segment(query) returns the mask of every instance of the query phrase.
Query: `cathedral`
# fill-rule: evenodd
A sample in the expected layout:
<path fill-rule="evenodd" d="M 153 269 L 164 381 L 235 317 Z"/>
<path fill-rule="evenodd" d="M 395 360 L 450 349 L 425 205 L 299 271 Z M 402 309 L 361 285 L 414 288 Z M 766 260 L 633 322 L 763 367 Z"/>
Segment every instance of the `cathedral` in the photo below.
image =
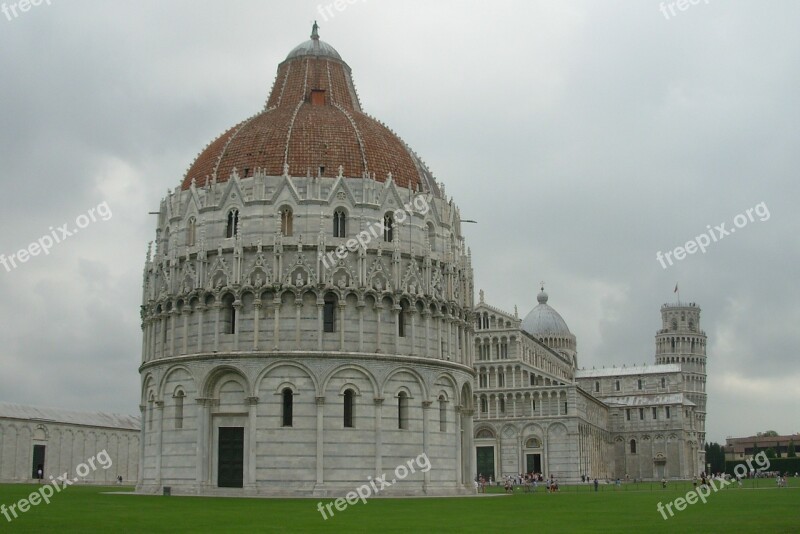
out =
<path fill-rule="evenodd" d="M 690 479 L 705 470 L 706 336 L 700 328 L 700 308 L 693 303 L 664 304 L 661 309 L 662 324 L 655 337 L 655 360 L 653 365 L 578 369 L 576 339 L 559 313 L 548 304 L 549 298 L 542 287 L 536 307 L 523 319 L 485 303 L 482 290 L 475 311 L 475 369 L 477 376 L 475 395 L 475 425 L 476 469 L 487 479 L 523 473 L 538 473 L 567 482 L 578 482 L 586 478 L 660 480 L 666 478 Z"/>
<path fill-rule="evenodd" d="M 278 66 L 276 78 L 262 109 L 222 133 L 201 151 L 159 205 L 154 244 L 148 250 L 143 273 L 140 456 L 137 490 L 146 494 L 169 490 L 175 494 L 339 496 L 425 454 L 431 469 L 408 473 L 384 491 L 395 495 L 454 495 L 472 493 L 475 477 L 538 472 L 572 482 L 582 477 L 687 477 L 701 470 L 705 403 L 705 336 L 699 329 L 699 309 L 693 305 L 665 305 L 654 366 L 579 371 L 576 339 L 542 290 L 537 307 L 523 320 L 480 301 L 476 306 L 471 255 L 462 235 L 460 210 L 422 160 L 395 132 L 363 110 L 349 66 L 334 48 L 321 40 L 315 23 L 310 39 L 295 47 Z"/>

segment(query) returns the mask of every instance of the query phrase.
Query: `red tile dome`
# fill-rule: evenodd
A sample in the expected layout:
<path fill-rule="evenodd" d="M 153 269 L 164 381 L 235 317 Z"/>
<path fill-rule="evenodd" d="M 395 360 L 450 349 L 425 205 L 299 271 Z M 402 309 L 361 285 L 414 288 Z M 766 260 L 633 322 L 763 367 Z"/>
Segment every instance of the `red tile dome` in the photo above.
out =
<path fill-rule="evenodd" d="M 188 189 L 193 181 L 200 187 L 213 178 L 218 182 L 227 181 L 235 167 L 241 177 L 251 176 L 258 169 L 271 176 L 282 175 L 287 164 L 289 175 L 337 177 L 341 165 L 345 177 L 363 177 L 367 173 L 380 181 L 386 181 L 389 173 L 399 186 L 439 193 L 433 178 L 422 162 L 404 142 L 380 122 L 363 113 L 353 82 L 350 69 L 333 47 L 319 40 L 316 23 L 310 39 L 296 47 L 279 66 L 276 79 L 264 110 L 228 130 L 211 143 L 194 161 L 183 180 L 182 189 Z"/>

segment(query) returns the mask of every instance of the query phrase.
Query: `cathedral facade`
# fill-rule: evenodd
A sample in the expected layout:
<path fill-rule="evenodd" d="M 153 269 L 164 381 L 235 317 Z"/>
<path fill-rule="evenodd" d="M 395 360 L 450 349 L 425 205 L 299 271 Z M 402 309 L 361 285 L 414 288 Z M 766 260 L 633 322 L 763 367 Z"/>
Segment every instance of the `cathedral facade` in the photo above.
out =
<path fill-rule="evenodd" d="M 473 490 L 473 273 L 461 232 L 459 210 L 421 160 L 395 133 L 363 111 L 348 66 L 334 48 L 319 39 L 316 24 L 310 39 L 293 49 L 281 64 L 264 109 L 224 132 L 201 152 L 178 185 L 160 202 L 154 250 L 148 250 L 143 283 L 141 390 L 142 432 L 139 492 L 157 492 L 168 486 L 173 493 L 253 495 L 341 495 L 424 454 L 432 468 L 411 473 L 385 489 L 388 494 L 458 494 Z"/>
<path fill-rule="evenodd" d="M 700 328 L 700 308 L 692 303 L 665 304 L 661 309 L 662 327 L 657 333 L 654 365 L 578 369 L 576 339 L 559 313 L 548 304 L 548 296 L 542 287 L 537 306 L 523 319 L 485 303 L 483 293 L 475 309 L 476 334 L 475 451 L 477 472 L 487 479 L 534 472 L 570 483 L 585 479 L 689 479 L 705 470 L 706 336 Z"/>

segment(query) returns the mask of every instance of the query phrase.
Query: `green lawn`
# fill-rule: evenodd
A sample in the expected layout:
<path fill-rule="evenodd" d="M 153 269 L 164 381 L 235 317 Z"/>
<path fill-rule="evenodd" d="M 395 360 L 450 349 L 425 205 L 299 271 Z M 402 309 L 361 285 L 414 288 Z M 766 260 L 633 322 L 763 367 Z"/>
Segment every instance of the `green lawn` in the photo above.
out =
<path fill-rule="evenodd" d="M 317 499 L 250 499 L 109 495 L 105 491 L 122 491 L 119 487 L 105 488 L 72 486 L 53 496 L 50 504 L 39 504 L 9 523 L 0 514 L 0 531 L 15 532 L 246 532 L 482 532 L 576 532 L 725 532 L 800 533 L 800 479 L 791 478 L 787 489 L 776 489 L 774 480 L 764 480 L 755 485 L 750 482 L 743 488 L 730 487 L 710 495 L 706 504 L 699 502 L 665 521 L 655 507 L 659 501 L 665 504 L 685 494 L 691 484 L 672 484 L 664 491 L 655 484 L 628 484 L 619 489 L 601 485 L 601 491 L 596 493 L 586 486 L 564 488 L 559 494 L 547 494 L 540 488 L 533 494 L 517 493 L 505 497 L 501 488 L 490 488 L 496 496 L 468 498 L 392 499 L 373 498 L 365 504 L 357 503 L 325 521 L 317 510 Z M 27 496 L 39 486 L 27 485 L 0 485 L 0 502 L 7 506 Z"/>

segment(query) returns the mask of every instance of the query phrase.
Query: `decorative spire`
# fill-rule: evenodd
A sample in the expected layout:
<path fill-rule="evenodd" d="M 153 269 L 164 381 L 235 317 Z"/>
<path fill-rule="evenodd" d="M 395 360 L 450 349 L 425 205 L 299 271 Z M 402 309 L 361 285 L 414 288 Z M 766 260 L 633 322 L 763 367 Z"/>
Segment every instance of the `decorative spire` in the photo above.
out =
<path fill-rule="evenodd" d="M 312 30 L 311 39 L 315 40 L 319 40 L 319 35 L 318 31 L 319 27 L 316 20 L 315 19 L 314 25 L 313 23 Z"/>

